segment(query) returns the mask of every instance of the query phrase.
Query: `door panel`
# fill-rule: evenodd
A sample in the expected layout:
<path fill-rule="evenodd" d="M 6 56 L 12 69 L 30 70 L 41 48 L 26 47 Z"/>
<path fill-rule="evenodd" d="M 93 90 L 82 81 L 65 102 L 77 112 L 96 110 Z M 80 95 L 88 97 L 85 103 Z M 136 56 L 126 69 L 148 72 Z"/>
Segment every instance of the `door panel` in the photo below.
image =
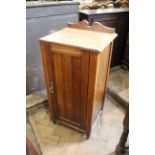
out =
<path fill-rule="evenodd" d="M 58 54 L 53 54 L 54 58 L 53 61 L 54 59 L 54 66 L 56 66 L 56 69 L 54 70 L 55 76 L 56 77 L 55 80 L 56 91 L 59 92 L 57 99 L 58 106 L 61 107 L 65 107 L 64 98 L 63 89 L 64 89 L 63 85 L 63 81 L 62 72 L 63 72 L 62 67 L 62 56 Z M 65 108 L 58 108 L 59 110 L 59 115 L 60 113 L 63 118 L 65 115 Z"/>
<path fill-rule="evenodd" d="M 80 115 L 79 117 L 80 112 L 83 112 L 80 110 L 80 106 L 82 108 L 81 101 L 81 96 L 82 98 L 81 93 L 82 85 L 81 81 L 82 83 L 81 78 L 81 66 L 82 68 L 81 63 L 81 59 L 75 58 L 73 60 L 73 68 L 77 68 L 73 70 L 74 80 L 73 86 L 74 94 L 73 98 L 74 108 L 74 113 L 76 122 L 80 122 Z M 78 81 L 80 82 L 75 82 Z M 77 106 L 78 104 L 79 106 Z"/>
<path fill-rule="evenodd" d="M 51 53 L 50 55 L 52 62 L 52 66 L 53 72 L 52 79 L 54 79 L 54 83 L 55 93 L 53 94 L 55 99 L 54 103 L 56 106 L 57 115 L 57 119 L 59 119 L 63 121 L 71 123 L 76 126 L 82 128 L 84 128 L 84 124 L 85 124 L 84 120 L 86 100 L 87 88 L 83 86 L 86 86 L 86 82 L 88 77 L 88 73 L 86 71 L 87 65 L 85 59 L 83 57 L 87 54 L 82 54 L 82 52 L 78 49 L 59 46 L 52 45 L 51 49 Z"/>
<path fill-rule="evenodd" d="M 66 55 L 62 54 L 62 58 L 63 70 L 62 74 L 63 80 L 64 91 L 62 92 L 64 93 L 65 107 L 64 106 L 66 113 L 66 118 L 70 120 L 74 121 L 73 112 L 73 107 L 74 109 L 73 104 L 74 104 L 73 101 L 73 96 L 72 92 L 73 92 L 72 88 L 73 84 L 73 76 L 75 75 L 72 75 L 72 61 L 73 57 L 72 59 L 71 56 Z M 57 69 L 55 65 L 54 69 L 55 67 L 55 71 Z M 58 85 L 58 84 L 59 83 L 55 84 Z M 55 78 L 57 78 L 56 76 Z M 57 93 L 59 93 L 58 91 Z M 60 108 L 62 108 L 61 106 Z M 59 97 L 59 94 L 58 95 Z"/>

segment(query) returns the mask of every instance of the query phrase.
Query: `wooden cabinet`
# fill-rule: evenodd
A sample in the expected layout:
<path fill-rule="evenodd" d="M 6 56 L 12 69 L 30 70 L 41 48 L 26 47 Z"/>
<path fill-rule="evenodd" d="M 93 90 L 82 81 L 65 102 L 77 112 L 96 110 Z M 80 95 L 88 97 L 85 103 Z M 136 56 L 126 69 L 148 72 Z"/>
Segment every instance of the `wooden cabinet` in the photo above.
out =
<path fill-rule="evenodd" d="M 108 75 L 110 61 L 111 57 L 112 43 L 116 36 L 117 36 L 113 29 L 108 28 L 96 23 L 91 27 L 89 27 L 87 21 L 82 22 L 77 24 L 69 24 L 67 28 L 50 35 L 44 37 L 40 39 L 40 44 L 45 76 L 48 95 L 48 99 L 51 115 L 52 121 L 60 123 L 85 133 L 89 138 L 92 126 L 97 118 L 102 108 L 105 95 L 107 75 Z M 102 32 L 95 32 L 100 31 Z"/>
<path fill-rule="evenodd" d="M 106 26 L 111 27 L 116 29 L 116 33 L 118 34 L 118 37 L 115 39 L 113 49 L 112 55 L 111 66 L 112 67 L 119 65 L 120 65 L 124 55 L 126 43 L 128 35 L 129 27 L 129 12 L 128 8 L 114 8 L 112 9 L 88 10 L 81 10 L 80 13 L 80 20 L 87 20 L 90 24 L 90 25 L 94 22 L 99 22 Z"/>

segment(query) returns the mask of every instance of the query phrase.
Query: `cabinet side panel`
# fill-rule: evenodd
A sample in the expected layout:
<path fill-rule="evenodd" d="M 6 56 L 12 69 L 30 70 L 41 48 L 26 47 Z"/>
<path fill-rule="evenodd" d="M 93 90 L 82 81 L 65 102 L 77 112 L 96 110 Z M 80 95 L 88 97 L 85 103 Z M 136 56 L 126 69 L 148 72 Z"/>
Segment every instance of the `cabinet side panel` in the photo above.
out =
<path fill-rule="evenodd" d="M 82 53 L 82 70 L 81 75 L 82 79 L 81 83 L 81 87 L 83 91 L 82 90 L 81 97 L 82 101 L 81 102 L 81 107 L 84 107 L 82 108 L 81 117 L 81 122 L 83 122 L 82 127 L 86 132 L 87 124 L 87 111 L 89 107 L 87 100 L 88 90 L 89 69 L 89 59 L 90 55 L 88 51 L 83 50 Z"/>
<path fill-rule="evenodd" d="M 90 52 L 89 61 L 89 72 L 88 87 L 87 108 L 86 107 L 87 111 L 86 126 L 86 132 L 87 138 L 89 138 L 91 131 L 93 112 L 94 94 L 95 96 L 95 83 L 96 79 L 97 65 L 97 56 L 98 56 L 97 54 L 92 52 L 91 54 Z"/>
<path fill-rule="evenodd" d="M 107 46 L 103 52 L 98 55 L 97 68 L 96 76 L 95 91 L 94 99 L 93 110 L 93 118 L 92 122 L 94 123 L 98 116 L 100 112 L 102 107 L 103 99 L 106 87 L 106 82 L 109 68 L 110 52 L 110 46 L 111 45 Z"/>
<path fill-rule="evenodd" d="M 48 54 L 48 44 L 44 42 L 41 42 L 40 40 L 40 45 L 42 60 L 43 67 L 44 71 L 44 75 L 45 79 L 47 92 L 48 96 L 48 103 L 50 111 L 51 118 L 53 121 L 54 122 L 55 122 L 55 118 L 54 109 L 52 101 L 52 97 L 50 91 L 50 85 L 51 79 L 50 75 L 49 70 L 50 67 L 48 58 L 50 58 Z"/>

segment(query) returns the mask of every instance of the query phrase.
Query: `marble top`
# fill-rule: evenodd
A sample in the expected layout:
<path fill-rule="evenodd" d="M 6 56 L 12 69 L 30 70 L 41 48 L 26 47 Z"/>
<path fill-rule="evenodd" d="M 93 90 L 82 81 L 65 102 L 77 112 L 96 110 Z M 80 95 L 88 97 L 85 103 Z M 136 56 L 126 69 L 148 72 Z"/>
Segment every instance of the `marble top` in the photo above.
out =
<path fill-rule="evenodd" d="M 101 14 L 115 13 L 128 12 L 129 12 L 129 8 L 106 8 L 104 9 L 90 9 L 80 10 L 80 13 L 86 14 L 86 15 Z"/>
<path fill-rule="evenodd" d="M 116 38 L 117 34 L 115 33 L 111 33 L 97 32 L 86 30 L 77 29 L 73 28 L 65 28 L 61 30 L 54 33 L 41 38 L 40 41 L 42 41 L 54 43 L 58 44 L 71 46 L 74 47 L 80 48 L 88 50 L 95 52 L 102 52 L 106 46 L 110 43 Z"/>

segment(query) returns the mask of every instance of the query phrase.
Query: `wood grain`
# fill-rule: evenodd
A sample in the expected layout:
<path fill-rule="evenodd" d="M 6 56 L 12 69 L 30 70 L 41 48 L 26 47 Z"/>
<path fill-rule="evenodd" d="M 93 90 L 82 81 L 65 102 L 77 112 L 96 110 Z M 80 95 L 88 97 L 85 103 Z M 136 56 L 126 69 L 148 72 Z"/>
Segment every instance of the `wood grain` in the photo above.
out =
<path fill-rule="evenodd" d="M 64 54 L 72 56 L 80 57 L 81 55 L 81 50 L 77 48 L 70 48 L 66 46 L 62 46 L 55 44 L 54 44 L 50 47 L 52 48 L 50 49 L 56 53 Z"/>
<path fill-rule="evenodd" d="M 72 84 L 73 77 L 72 76 L 72 62 L 71 62 L 72 60 L 70 56 L 64 55 L 63 56 L 63 60 L 62 58 L 63 66 L 63 74 L 64 90 L 65 98 L 66 114 L 68 119 L 70 120 L 74 119 L 73 116 L 73 106 L 72 102 L 73 103 L 72 99 L 73 95 Z"/>
<path fill-rule="evenodd" d="M 95 93 L 95 84 L 96 80 L 97 64 L 97 55 L 96 53 L 92 53 L 90 54 L 89 63 L 89 74 L 88 89 L 87 104 L 87 106 L 86 111 L 87 109 L 86 115 L 87 113 L 86 120 L 86 133 L 88 139 L 90 136 L 92 124 L 93 112 L 94 97 Z"/>
<path fill-rule="evenodd" d="M 52 44 L 48 49 L 51 57 L 50 59 L 52 62 L 48 65 L 52 65 L 49 68 L 54 71 L 51 71 L 51 75 L 54 83 L 54 92 L 56 93 L 52 94 L 52 95 L 55 100 L 53 100 L 55 107 L 55 113 L 57 112 L 56 116 L 56 121 L 62 124 L 66 125 L 71 126 L 80 131 L 85 131 L 85 122 L 86 104 L 87 84 L 88 70 L 87 72 L 89 57 L 89 53 L 76 48 L 71 48 L 69 47 Z M 64 49 L 68 51 L 70 51 L 66 53 L 67 52 L 56 52 L 60 49 Z M 72 49 L 74 53 L 73 55 L 72 53 Z"/>
<path fill-rule="evenodd" d="M 64 92 L 63 82 L 62 73 L 63 72 L 62 67 L 62 55 L 58 54 L 53 54 L 54 58 L 53 57 L 54 64 L 54 68 L 57 68 L 53 71 L 55 71 L 55 83 L 56 81 L 55 86 L 57 88 L 55 88 L 58 95 L 57 96 L 57 102 L 58 106 L 57 104 L 58 108 L 56 109 L 59 109 L 59 116 L 64 117 L 65 117 L 65 108 L 61 108 L 61 107 L 65 107 L 64 95 L 63 91 Z"/>
<path fill-rule="evenodd" d="M 49 69 L 51 69 L 47 66 L 49 66 L 48 63 L 49 62 L 48 57 L 49 57 L 47 51 L 48 51 L 47 48 L 47 43 L 40 41 L 40 47 L 42 56 L 42 60 L 44 71 L 46 85 L 48 97 L 48 101 L 49 101 L 48 103 L 51 111 L 50 115 L 51 113 L 51 118 L 53 121 L 54 123 L 56 118 L 55 117 L 55 116 L 53 103 L 51 95 L 49 90 L 50 88 L 51 74 L 50 76 Z"/>
<path fill-rule="evenodd" d="M 97 68 L 95 88 L 94 101 L 93 100 L 94 104 L 93 113 L 93 118 L 92 122 L 94 123 L 97 118 L 98 115 L 102 108 L 103 100 L 105 93 L 104 95 L 106 88 L 106 82 L 108 74 L 109 67 L 110 51 L 110 44 L 103 52 L 98 55 Z"/>

